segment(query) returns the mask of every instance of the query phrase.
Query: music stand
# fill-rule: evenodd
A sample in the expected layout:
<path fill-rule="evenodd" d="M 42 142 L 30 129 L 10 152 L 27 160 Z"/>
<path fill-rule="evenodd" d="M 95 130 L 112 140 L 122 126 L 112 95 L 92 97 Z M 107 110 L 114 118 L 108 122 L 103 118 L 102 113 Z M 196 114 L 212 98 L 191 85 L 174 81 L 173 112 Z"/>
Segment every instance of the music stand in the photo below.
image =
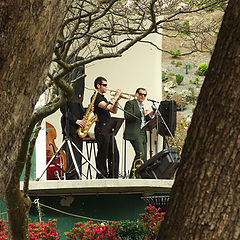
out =
<path fill-rule="evenodd" d="M 124 120 L 124 118 L 111 117 L 108 121 L 106 125 L 103 127 L 102 132 L 103 135 L 111 135 L 112 139 L 112 146 L 113 162 L 112 166 L 113 168 L 113 179 L 114 177 L 114 170 L 115 162 L 114 147 L 114 136 L 116 136 Z"/>
<path fill-rule="evenodd" d="M 124 139 L 125 141 L 124 145 L 125 143 L 124 150 L 125 148 L 124 154 L 124 158 L 123 162 L 124 166 L 124 174 L 123 178 L 126 178 L 127 174 L 126 173 L 126 139 Z M 138 117 L 122 108 L 121 106 L 117 106 L 117 108 L 124 112 L 124 114 L 127 114 L 131 116 L 136 119 L 139 119 L 139 117 Z"/>

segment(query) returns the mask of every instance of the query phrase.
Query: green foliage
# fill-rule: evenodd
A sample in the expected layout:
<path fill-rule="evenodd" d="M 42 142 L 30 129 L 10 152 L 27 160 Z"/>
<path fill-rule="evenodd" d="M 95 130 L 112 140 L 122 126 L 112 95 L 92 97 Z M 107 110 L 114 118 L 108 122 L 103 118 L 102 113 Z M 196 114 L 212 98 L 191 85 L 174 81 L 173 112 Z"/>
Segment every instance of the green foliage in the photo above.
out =
<path fill-rule="evenodd" d="M 199 80 L 198 76 L 194 81 L 194 84 L 198 85 L 200 80 Z"/>
<path fill-rule="evenodd" d="M 73 228 L 69 232 L 65 233 L 66 239 L 84 239 L 89 240 L 87 239 L 110 240 L 155 240 L 157 236 L 158 230 L 162 221 L 163 221 L 165 213 L 160 211 L 160 208 L 149 205 L 145 209 L 145 213 L 140 214 L 140 219 L 142 220 L 132 221 L 128 220 L 108 223 L 94 223 L 91 221 L 83 223 L 84 222 L 75 223 Z"/>
<path fill-rule="evenodd" d="M 179 74 L 177 74 L 176 77 L 176 82 L 179 86 L 181 84 L 184 78 L 185 77 Z"/>
<path fill-rule="evenodd" d="M 189 83 L 199 85 L 199 82 L 200 80 L 197 76 L 196 79 L 194 81 L 190 80 L 189 79 Z"/>
<path fill-rule="evenodd" d="M 168 82 L 168 76 L 166 74 L 162 74 L 162 82 L 164 83 Z"/>
<path fill-rule="evenodd" d="M 42 205 L 37 204 L 36 207 L 39 215 L 39 218 L 43 219 L 42 218 L 44 217 L 42 216 L 46 216 L 45 215 L 41 206 Z"/>
<path fill-rule="evenodd" d="M 172 55 L 172 57 L 176 58 L 180 56 L 181 52 L 178 48 L 177 50 L 170 50 L 170 52 Z"/>
<path fill-rule="evenodd" d="M 206 73 L 208 69 L 208 64 L 206 63 L 200 63 L 197 69 L 198 74 L 201 76 L 205 76 Z"/>
<path fill-rule="evenodd" d="M 184 21 L 181 31 L 182 34 L 185 35 L 190 35 L 190 25 L 189 21 L 185 20 L 187 21 Z"/>
<path fill-rule="evenodd" d="M 186 69 L 190 69 L 189 70 L 193 67 L 191 66 L 193 65 L 189 64 L 184 65 L 188 68 Z"/>
<path fill-rule="evenodd" d="M 122 240 L 142 240 L 144 239 L 143 226 L 143 222 L 141 221 L 131 221 L 127 220 L 125 221 L 121 221 L 120 227 L 120 231 L 119 236 L 120 236 Z"/>

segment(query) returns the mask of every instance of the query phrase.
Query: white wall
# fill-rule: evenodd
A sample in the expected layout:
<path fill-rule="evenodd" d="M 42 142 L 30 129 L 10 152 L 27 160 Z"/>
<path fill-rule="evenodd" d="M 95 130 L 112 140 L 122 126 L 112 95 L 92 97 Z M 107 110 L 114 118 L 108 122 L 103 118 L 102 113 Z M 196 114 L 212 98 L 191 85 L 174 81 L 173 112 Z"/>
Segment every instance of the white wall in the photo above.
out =
<path fill-rule="evenodd" d="M 114 90 L 118 88 L 125 92 L 134 94 L 138 87 L 143 87 L 147 89 L 148 95 L 147 97 L 160 101 L 162 97 L 161 74 L 161 52 L 157 50 L 152 46 L 147 44 L 139 43 L 138 44 L 126 52 L 121 58 L 107 59 L 95 62 L 88 65 L 85 70 L 86 74 L 85 87 L 94 88 L 94 81 L 96 77 L 101 76 L 105 77 L 108 81 L 108 88 Z M 56 145 L 60 146 L 62 139 L 60 120 L 61 115 L 59 110 L 56 113 L 48 117 L 46 120 L 55 126 L 57 133 Z M 120 168 L 122 170 L 123 150 L 124 143 L 123 138 L 124 123 L 117 135 L 117 142 L 120 154 L 120 159 L 121 163 Z M 129 142 L 127 145 L 127 170 L 129 170 L 134 156 L 134 152 Z M 94 91 L 85 90 L 84 101 L 85 108 L 89 104 L 90 98 Z M 155 35 L 148 39 L 150 39 L 161 48 L 161 39 L 160 35 Z M 151 105 L 152 103 L 146 100 L 145 103 L 145 108 L 151 110 Z M 123 117 L 123 113 L 120 109 L 117 114 L 111 116 Z M 121 106 L 124 107 L 126 100 L 122 99 L 120 102 Z M 155 133 L 152 137 L 153 141 L 153 146 L 156 139 Z M 159 141 L 158 151 L 160 149 L 161 143 L 160 138 Z M 109 100 L 111 94 L 107 93 L 106 96 Z M 93 128 L 89 131 L 93 133 Z M 155 145 L 153 150 L 155 155 Z M 148 157 L 150 156 L 148 150 Z"/>

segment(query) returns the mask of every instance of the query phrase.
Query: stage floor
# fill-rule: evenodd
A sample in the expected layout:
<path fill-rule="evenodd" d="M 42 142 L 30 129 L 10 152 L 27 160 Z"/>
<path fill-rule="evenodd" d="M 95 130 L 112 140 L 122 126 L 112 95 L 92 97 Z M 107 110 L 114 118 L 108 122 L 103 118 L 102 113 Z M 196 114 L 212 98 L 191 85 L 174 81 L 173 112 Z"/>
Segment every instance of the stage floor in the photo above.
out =
<path fill-rule="evenodd" d="M 30 181 L 29 186 L 29 195 L 61 195 L 61 194 L 65 195 L 72 194 L 76 195 L 107 194 L 136 194 L 151 195 L 159 193 L 170 193 L 174 180 L 164 179 L 93 179 L 91 180 L 50 180 Z M 21 190 L 23 186 L 23 182 L 21 182 Z"/>

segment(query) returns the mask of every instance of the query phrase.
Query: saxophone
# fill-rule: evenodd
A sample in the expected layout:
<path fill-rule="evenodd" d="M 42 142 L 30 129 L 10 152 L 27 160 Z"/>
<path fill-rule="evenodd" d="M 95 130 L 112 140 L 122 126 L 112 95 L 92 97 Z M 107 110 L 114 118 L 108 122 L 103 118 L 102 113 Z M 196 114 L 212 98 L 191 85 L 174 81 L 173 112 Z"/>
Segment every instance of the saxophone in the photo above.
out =
<path fill-rule="evenodd" d="M 79 127 L 78 131 L 77 129 L 77 135 L 78 133 L 79 137 L 83 138 L 88 134 L 89 130 L 94 122 L 98 120 L 97 114 L 94 114 L 90 119 L 90 114 L 92 113 L 92 109 L 98 93 L 98 91 L 97 90 L 93 96 L 91 103 L 89 105 L 85 115 L 83 119 L 86 123 L 84 127 Z"/>

